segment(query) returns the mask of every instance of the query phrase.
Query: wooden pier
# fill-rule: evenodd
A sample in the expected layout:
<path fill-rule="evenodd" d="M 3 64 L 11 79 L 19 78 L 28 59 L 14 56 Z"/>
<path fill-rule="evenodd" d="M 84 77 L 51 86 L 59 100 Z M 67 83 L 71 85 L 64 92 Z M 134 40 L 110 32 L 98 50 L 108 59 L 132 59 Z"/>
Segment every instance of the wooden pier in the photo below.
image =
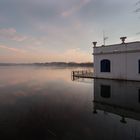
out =
<path fill-rule="evenodd" d="M 94 75 L 92 71 L 86 70 L 82 70 L 80 71 L 72 71 L 72 75 L 73 77 L 84 78 L 94 78 Z"/>

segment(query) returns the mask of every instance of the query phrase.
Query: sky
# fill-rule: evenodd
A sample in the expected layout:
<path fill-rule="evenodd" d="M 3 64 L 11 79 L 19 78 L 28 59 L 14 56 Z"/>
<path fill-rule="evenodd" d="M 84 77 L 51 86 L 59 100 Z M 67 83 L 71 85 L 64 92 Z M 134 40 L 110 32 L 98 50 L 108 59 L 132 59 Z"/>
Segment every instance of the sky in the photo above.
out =
<path fill-rule="evenodd" d="M 0 0 L 0 63 L 21 63 L 44 62 L 60 61 L 67 62 L 92 62 L 92 42 L 97 41 L 99 46 L 103 44 L 103 31 L 108 38 L 106 41 L 106 45 L 111 44 L 120 43 L 120 36 L 127 36 L 126 42 L 135 41 L 140 41 L 140 0 Z"/>

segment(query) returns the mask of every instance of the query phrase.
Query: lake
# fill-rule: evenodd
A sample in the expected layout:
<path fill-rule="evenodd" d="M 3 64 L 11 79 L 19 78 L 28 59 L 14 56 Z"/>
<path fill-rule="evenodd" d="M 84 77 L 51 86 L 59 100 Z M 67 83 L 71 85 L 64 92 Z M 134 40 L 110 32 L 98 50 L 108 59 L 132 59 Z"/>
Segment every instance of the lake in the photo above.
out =
<path fill-rule="evenodd" d="M 84 68 L 68 68 L 52 67 L 22 66 L 1 66 L 0 69 L 0 136 L 2 140 L 8 139 L 21 140 L 126 140 L 140 140 L 140 82 L 135 82 L 117 81 L 98 79 L 79 79 L 71 77 L 71 70 L 78 70 Z M 88 67 L 83 69 L 89 69 Z"/>

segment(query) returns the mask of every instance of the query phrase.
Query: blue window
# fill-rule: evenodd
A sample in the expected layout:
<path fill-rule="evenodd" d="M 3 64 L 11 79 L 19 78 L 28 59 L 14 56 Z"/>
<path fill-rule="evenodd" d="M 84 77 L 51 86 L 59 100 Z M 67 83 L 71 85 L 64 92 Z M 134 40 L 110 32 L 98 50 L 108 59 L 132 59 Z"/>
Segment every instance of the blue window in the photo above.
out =
<path fill-rule="evenodd" d="M 110 60 L 104 59 L 105 60 L 101 60 L 101 65 L 100 63 L 101 67 L 101 72 L 110 72 Z"/>

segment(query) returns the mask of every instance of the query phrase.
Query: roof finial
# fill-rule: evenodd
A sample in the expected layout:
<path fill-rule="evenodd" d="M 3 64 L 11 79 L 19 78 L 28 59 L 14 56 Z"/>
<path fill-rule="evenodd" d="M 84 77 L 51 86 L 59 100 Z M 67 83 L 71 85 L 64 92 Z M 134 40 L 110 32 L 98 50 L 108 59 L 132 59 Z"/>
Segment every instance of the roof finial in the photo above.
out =
<path fill-rule="evenodd" d="M 97 43 L 97 42 L 92 42 L 94 46 L 95 48 Z"/>
<path fill-rule="evenodd" d="M 125 42 L 125 39 L 128 37 L 120 37 L 121 41 L 122 39 L 122 44 L 126 43 Z"/>

